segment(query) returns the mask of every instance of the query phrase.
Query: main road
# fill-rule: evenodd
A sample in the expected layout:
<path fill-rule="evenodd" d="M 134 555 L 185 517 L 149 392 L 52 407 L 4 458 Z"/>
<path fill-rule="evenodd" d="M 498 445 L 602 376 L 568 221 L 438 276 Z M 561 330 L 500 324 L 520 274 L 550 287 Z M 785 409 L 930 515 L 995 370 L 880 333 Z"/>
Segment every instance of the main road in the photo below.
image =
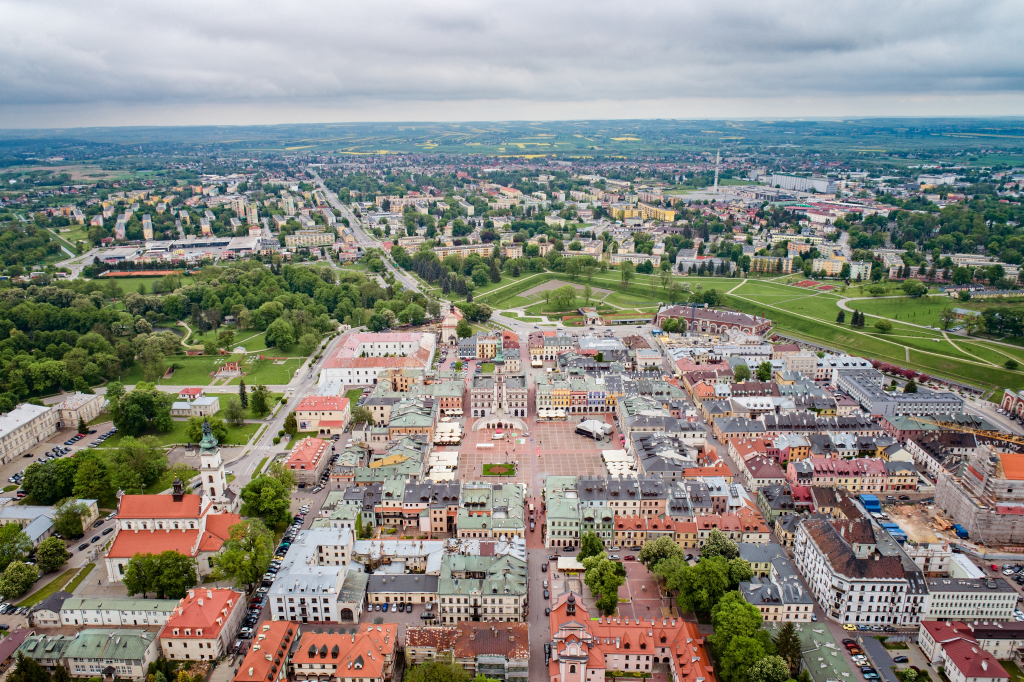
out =
<path fill-rule="evenodd" d="M 328 189 L 317 173 L 313 169 L 308 169 L 330 205 L 341 213 L 343 217 L 349 221 L 349 225 L 353 232 L 357 245 L 363 248 L 382 248 L 382 244 L 369 236 L 363 228 L 363 223 L 345 204 L 341 202 L 336 193 Z M 413 277 L 400 268 L 396 267 L 390 260 L 390 253 L 383 260 L 386 267 L 405 288 L 415 291 L 420 291 L 419 284 Z"/>

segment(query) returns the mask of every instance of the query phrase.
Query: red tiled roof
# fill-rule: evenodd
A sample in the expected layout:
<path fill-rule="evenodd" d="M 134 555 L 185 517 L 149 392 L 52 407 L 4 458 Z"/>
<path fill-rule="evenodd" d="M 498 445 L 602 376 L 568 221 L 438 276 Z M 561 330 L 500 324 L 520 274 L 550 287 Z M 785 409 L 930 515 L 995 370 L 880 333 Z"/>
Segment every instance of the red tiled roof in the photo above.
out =
<path fill-rule="evenodd" d="M 235 609 L 245 609 L 244 594 L 230 589 L 193 589 L 180 601 L 178 606 L 170 615 L 160 637 L 164 639 L 212 639 L 218 636 L 224 624 Z"/>
<path fill-rule="evenodd" d="M 293 448 L 291 453 L 286 461 L 286 466 L 291 469 L 299 468 L 305 466 L 305 470 L 313 470 L 320 459 L 326 454 L 328 446 L 328 442 L 318 438 L 312 437 L 306 437 L 299 441 Z"/>
<path fill-rule="evenodd" d="M 297 634 L 298 624 L 288 621 L 267 621 L 261 623 L 255 634 L 254 646 L 250 649 L 234 677 L 232 682 L 262 682 L 270 677 L 271 667 L 275 665 L 274 658 L 284 659 L 292 641 Z"/>
<path fill-rule="evenodd" d="M 393 623 L 386 623 L 379 625 L 362 625 L 355 636 L 346 634 L 321 634 L 310 632 L 303 633 L 297 648 L 292 657 L 292 663 L 296 665 L 319 662 L 337 666 L 337 677 L 350 677 L 354 675 L 363 678 L 376 679 L 384 677 L 385 656 L 394 656 L 398 624 Z M 334 656 L 334 649 L 338 649 L 338 657 Z"/>
<path fill-rule="evenodd" d="M 159 554 L 165 551 L 175 551 L 190 557 L 196 556 L 198 544 L 199 530 L 161 530 L 120 530 L 117 534 L 107 556 L 111 558 L 130 558 L 137 554 Z M 162 496 L 146 496 L 150 497 L 164 497 Z"/>
<path fill-rule="evenodd" d="M 970 679 L 1009 679 L 1010 675 L 1004 669 L 992 654 L 979 647 L 974 643 L 964 640 L 958 640 L 943 645 L 948 661 L 954 665 L 961 672 L 963 677 Z"/>
<path fill-rule="evenodd" d="M 230 536 L 230 527 L 235 525 L 241 522 L 241 516 L 234 514 L 212 514 L 206 517 L 206 529 L 203 533 L 199 546 L 199 550 L 203 552 L 215 552 L 220 550 L 224 543 Z"/>
<path fill-rule="evenodd" d="M 295 409 L 297 411 L 344 411 L 349 403 L 349 398 L 342 396 L 306 396 L 298 405 Z"/>
<path fill-rule="evenodd" d="M 118 509 L 118 519 L 180 519 L 191 518 L 198 519 L 209 505 L 203 505 L 201 496 L 191 494 L 185 494 L 180 501 L 176 501 L 173 495 L 123 495 L 120 499 Z"/>

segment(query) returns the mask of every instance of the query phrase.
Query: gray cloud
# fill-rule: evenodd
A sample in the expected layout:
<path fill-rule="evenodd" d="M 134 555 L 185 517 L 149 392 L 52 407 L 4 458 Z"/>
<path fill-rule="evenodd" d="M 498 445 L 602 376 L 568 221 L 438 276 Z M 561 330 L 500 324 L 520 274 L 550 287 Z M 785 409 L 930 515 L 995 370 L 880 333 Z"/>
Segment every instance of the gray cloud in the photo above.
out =
<path fill-rule="evenodd" d="M 486 0 L 338 2 L 194 1 L 88 2 L 0 0 L 0 127 L 193 123 L 262 123 L 292 121 L 611 117 L 782 116 L 1024 113 L 1024 19 L 1015 1 L 826 2 L 803 0 L 621 3 L 606 0 L 500 3 Z"/>

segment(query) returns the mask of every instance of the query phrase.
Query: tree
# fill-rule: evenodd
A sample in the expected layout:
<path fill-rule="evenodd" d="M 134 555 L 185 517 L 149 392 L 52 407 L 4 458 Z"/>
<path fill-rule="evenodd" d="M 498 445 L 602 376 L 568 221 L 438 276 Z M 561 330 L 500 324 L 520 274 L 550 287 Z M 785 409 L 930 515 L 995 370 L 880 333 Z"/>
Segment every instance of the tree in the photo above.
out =
<path fill-rule="evenodd" d="M 299 351 L 302 355 L 309 356 L 316 350 L 320 342 L 319 338 L 316 334 L 309 332 L 301 336 L 298 342 Z"/>
<path fill-rule="evenodd" d="M 644 564 L 649 570 L 658 565 L 661 561 L 675 557 L 683 557 L 684 553 L 682 549 L 671 537 L 664 536 L 652 541 L 645 542 L 638 556 L 638 560 Z"/>
<path fill-rule="evenodd" d="M 577 556 L 577 561 L 581 562 L 585 559 L 603 553 L 605 550 L 603 541 L 593 531 L 588 531 L 583 534 L 580 540 L 580 549 Z"/>
<path fill-rule="evenodd" d="M 0 575 L 0 596 L 7 598 L 13 598 L 25 593 L 39 577 L 38 569 L 20 561 L 11 561 Z"/>
<path fill-rule="evenodd" d="M 209 422 L 212 434 L 219 442 L 223 443 L 228 438 L 228 431 L 222 419 L 215 418 L 191 417 L 188 422 L 186 433 L 187 440 L 191 443 L 200 443 L 203 436 L 203 426 L 204 422 Z"/>
<path fill-rule="evenodd" d="M 49 505 L 53 504 L 72 493 L 79 462 L 77 457 L 73 458 L 60 458 L 43 464 L 37 463 L 32 464 L 26 469 L 25 476 L 22 482 L 22 490 L 38 504 Z"/>
<path fill-rule="evenodd" d="M 725 682 L 749 682 L 748 674 L 751 663 L 775 653 L 774 646 L 768 631 L 761 629 L 762 615 L 757 607 L 747 603 L 739 592 L 734 591 L 723 595 L 711 612 L 715 634 L 708 638 L 719 662 L 719 668 Z"/>
<path fill-rule="evenodd" d="M 110 473 L 111 487 L 119 489 L 125 492 L 141 494 L 144 487 L 153 482 L 164 472 L 167 466 L 167 455 L 156 439 L 150 435 L 140 438 L 126 437 L 122 439 L 117 449 L 111 458 Z"/>
<path fill-rule="evenodd" d="M 405 682 L 470 682 L 470 674 L 461 666 L 450 661 L 433 660 L 411 667 L 404 676 Z"/>
<path fill-rule="evenodd" d="M 290 504 L 290 487 L 286 487 L 278 478 L 265 473 L 259 475 L 242 489 L 240 495 L 243 503 L 240 513 L 243 517 L 259 517 L 267 527 L 274 527 L 280 522 L 286 522 L 291 519 Z"/>
<path fill-rule="evenodd" d="M 472 329 L 469 324 L 465 319 L 461 319 L 457 324 L 456 329 L 457 335 L 461 338 L 467 338 L 473 334 Z"/>
<path fill-rule="evenodd" d="M 80 415 L 78 422 L 77 433 L 82 434 L 87 434 L 89 430 L 84 419 Z"/>
<path fill-rule="evenodd" d="M 7 523 L 0 527 L 0 571 L 4 570 L 11 562 L 23 560 L 32 550 L 31 540 L 18 523 Z"/>
<path fill-rule="evenodd" d="M 240 401 L 230 396 L 227 400 L 227 405 L 225 409 L 225 416 L 228 422 L 235 427 L 239 427 L 243 425 L 246 416 L 246 412 Z"/>
<path fill-rule="evenodd" d="M 67 669 L 62 665 L 58 664 L 53 672 L 52 682 L 72 682 L 72 679 Z"/>
<path fill-rule="evenodd" d="M 843 310 L 839 310 L 836 320 L 837 324 L 843 324 L 845 321 L 845 311 Z"/>
<path fill-rule="evenodd" d="M 53 523 L 55 531 L 65 538 L 71 539 L 80 537 L 84 534 L 83 521 L 89 517 L 90 513 L 87 506 L 74 498 L 68 497 L 58 503 L 54 509 Z"/>
<path fill-rule="evenodd" d="M 585 569 L 584 582 L 595 596 L 599 595 L 596 601 L 597 608 L 605 613 L 605 615 L 610 615 L 616 611 L 618 600 L 618 589 L 625 581 L 624 570 L 621 563 L 610 560 L 603 552 L 597 555 L 589 557 L 583 562 Z"/>
<path fill-rule="evenodd" d="M 295 343 L 295 331 L 292 325 L 282 317 L 278 317 L 268 326 L 265 337 L 265 341 L 268 347 L 275 346 L 283 351 L 289 350 Z"/>
<path fill-rule="evenodd" d="M 593 290 L 589 284 L 584 285 L 583 293 L 585 301 L 588 306 L 593 295 Z"/>
<path fill-rule="evenodd" d="M 249 405 L 248 402 L 248 395 L 245 384 L 244 379 L 240 379 L 239 390 L 239 399 L 242 407 L 247 409 Z"/>
<path fill-rule="evenodd" d="M 774 638 L 774 642 L 777 653 L 784 659 L 789 668 L 790 676 L 794 676 L 799 669 L 801 660 L 801 641 L 796 631 L 795 624 L 791 621 L 786 621 L 780 629 L 778 635 Z"/>
<path fill-rule="evenodd" d="M 156 556 L 150 553 L 145 554 L 137 553 L 128 561 L 122 580 L 129 596 L 141 594 L 144 599 L 147 593 L 156 591 L 155 587 L 158 571 L 158 562 Z"/>
<path fill-rule="evenodd" d="M 701 549 L 702 559 L 721 556 L 727 559 L 735 559 L 738 555 L 738 544 L 727 538 L 721 530 L 716 528 L 711 530 Z"/>
<path fill-rule="evenodd" d="M 36 562 L 41 572 L 45 574 L 57 570 L 66 564 L 71 555 L 67 550 L 63 541 L 55 536 L 51 536 L 39 544 L 36 550 Z"/>
<path fill-rule="evenodd" d="M 919 281 L 915 279 L 908 279 L 900 286 L 906 295 L 913 297 L 921 297 L 927 293 L 927 287 Z"/>
<path fill-rule="evenodd" d="M 122 579 L 130 596 L 142 593 L 143 599 L 148 592 L 156 592 L 157 598 L 180 599 L 198 582 L 195 560 L 176 551 L 168 550 L 158 555 L 148 554 L 136 554 L 129 561 Z"/>
<path fill-rule="evenodd" d="M 261 417 L 265 415 L 270 411 L 269 398 L 270 398 L 268 389 L 263 384 L 253 389 L 250 396 L 250 411 L 254 416 Z"/>
<path fill-rule="evenodd" d="M 383 315 L 379 313 L 373 313 L 368 320 L 366 324 L 369 331 L 376 333 L 380 332 L 387 327 L 387 322 Z"/>
<path fill-rule="evenodd" d="M 873 296 L 880 296 L 886 293 L 886 287 L 880 284 L 876 284 L 868 287 L 868 292 Z"/>
<path fill-rule="evenodd" d="M 1005 368 L 1012 371 L 1016 371 L 1019 367 L 1019 363 L 1015 360 L 1011 358 L 1007 360 L 1004 364 Z"/>
<path fill-rule="evenodd" d="M 421 325 L 425 322 L 425 309 L 415 303 L 411 303 L 398 314 L 398 319 L 404 323 L 416 326 Z"/>
<path fill-rule="evenodd" d="M 289 435 L 294 436 L 298 433 L 298 427 L 297 420 L 294 411 L 290 411 L 286 417 L 283 424 L 283 428 Z"/>
<path fill-rule="evenodd" d="M 8 682 L 50 682 L 51 678 L 48 672 L 34 659 L 25 656 L 20 650 L 17 654 L 16 665 L 13 671 L 8 677 Z"/>
<path fill-rule="evenodd" d="M 365 423 L 371 425 L 371 426 L 375 424 L 372 413 L 369 409 L 361 406 L 352 409 L 352 424 L 358 424 Z"/>
<path fill-rule="evenodd" d="M 626 261 L 620 264 L 620 282 L 621 280 L 623 290 L 627 289 L 630 282 L 634 276 L 635 268 L 631 262 Z"/>
<path fill-rule="evenodd" d="M 790 668 L 786 660 L 778 655 L 774 655 L 757 660 L 750 668 L 748 675 L 749 682 L 785 682 L 791 677 L 790 672 Z"/>
<path fill-rule="evenodd" d="M 880 319 L 873 325 L 879 332 L 884 334 L 891 332 L 893 328 L 893 324 L 888 320 L 884 319 Z"/>
<path fill-rule="evenodd" d="M 80 460 L 75 476 L 72 495 L 79 499 L 98 499 L 109 493 L 109 475 L 106 464 L 101 456 L 94 451 L 84 450 L 77 452 L 75 459 Z"/>
<path fill-rule="evenodd" d="M 274 553 L 274 536 L 259 519 L 246 519 L 229 528 L 229 538 L 225 541 L 222 551 L 213 557 L 213 577 L 218 580 L 229 579 L 233 581 L 235 587 L 250 592 L 268 569 Z"/>
<path fill-rule="evenodd" d="M 911 378 L 904 386 L 903 393 L 908 394 L 916 394 L 918 391 L 918 387 L 915 381 Z"/>
<path fill-rule="evenodd" d="M 751 377 L 751 372 L 749 366 L 745 364 L 739 364 L 734 370 L 734 379 L 736 383 L 748 381 Z"/>
<path fill-rule="evenodd" d="M 766 382 L 770 380 L 772 375 L 772 365 L 770 361 L 764 361 L 758 365 L 756 372 L 756 379 L 761 382 Z"/>
<path fill-rule="evenodd" d="M 956 314 L 951 307 L 947 307 L 941 312 L 940 319 L 943 330 L 947 330 L 954 325 L 957 320 Z"/>

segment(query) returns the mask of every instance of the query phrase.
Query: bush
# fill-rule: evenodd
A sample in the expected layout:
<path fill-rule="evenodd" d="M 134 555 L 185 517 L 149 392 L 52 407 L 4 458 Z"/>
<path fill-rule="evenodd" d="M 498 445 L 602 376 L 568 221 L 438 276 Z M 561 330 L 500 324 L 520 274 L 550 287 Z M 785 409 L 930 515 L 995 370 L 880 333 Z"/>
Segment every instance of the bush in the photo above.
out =
<path fill-rule="evenodd" d="M 274 445 L 278 445 L 281 441 L 281 438 L 279 437 L 274 437 L 272 442 L 273 442 Z"/>
<path fill-rule="evenodd" d="M 283 437 L 285 434 L 285 430 L 281 429 L 280 431 L 279 429 L 278 435 L 279 437 Z"/>
<path fill-rule="evenodd" d="M 282 396 L 280 399 L 280 403 L 282 404 L 286 404 L 287 402 L 287 397 Z"/>

